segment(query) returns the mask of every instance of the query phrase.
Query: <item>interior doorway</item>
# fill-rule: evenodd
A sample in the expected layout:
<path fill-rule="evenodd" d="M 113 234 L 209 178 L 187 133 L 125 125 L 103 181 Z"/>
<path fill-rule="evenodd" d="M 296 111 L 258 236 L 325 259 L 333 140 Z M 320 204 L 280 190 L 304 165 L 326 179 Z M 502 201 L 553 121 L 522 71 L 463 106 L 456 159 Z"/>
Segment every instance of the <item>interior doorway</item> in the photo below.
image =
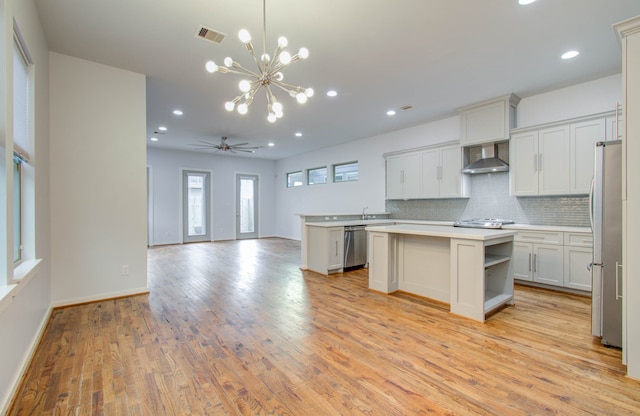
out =
<path fill-rule="evenodd" d="M 196 242 L 211 241 L 210 212 L 210 172 L 183 170 L 183 242 Z"/>
<path fill-rule="evenodd" d="M 259 238 L 259 209 L 258 190 L 259 179 L 258 175 L 244 174 L 236 174 L 236 239 L 240 239 Z"/>

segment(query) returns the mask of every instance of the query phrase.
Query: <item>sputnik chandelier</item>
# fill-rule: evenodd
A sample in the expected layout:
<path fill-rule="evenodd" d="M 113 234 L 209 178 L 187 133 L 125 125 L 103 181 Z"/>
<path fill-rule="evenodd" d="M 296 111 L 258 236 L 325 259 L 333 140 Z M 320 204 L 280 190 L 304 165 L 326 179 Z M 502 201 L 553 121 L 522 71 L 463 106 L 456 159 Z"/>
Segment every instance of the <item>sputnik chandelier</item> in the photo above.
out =
<path fill-rule="evenodd" d="M 263 52 L 259 61 L 256 57 L 249 32 L 245 29 L 240 30 L 239 38 L 245 45 L 257 66 L 257 72 L 247 69 L 230 57 L 224 59 L 225 67 L 219 66 L 213 61 L 207 61 L 206 66 L 207 72 L 234 73 L 245 77 L 239 83 L 239 88 L 242 93 L 232 100 L 225 103 L 225 110 L 230 111 L 236 110 L 241 114 L 246 114 L 258 91 L 264 87 L 266 93 L 268 121 L 272 123 L 283 116 L 283 107 L 272 91 L 272 87 L 280 88 L 303 105 L 314 93 L 313 89 L 296 86 L 283 82 L 284 77 L 282 71 L 289 64 L 308 57 L 309 53 L 308 49 L 303 47 L 293 56 L 284 49 L 288 44 L 287 38 L 283 36 L 279 37 L 277 48 L 271 57 L 266 52 L 266 0 L 263 0 Z"/>

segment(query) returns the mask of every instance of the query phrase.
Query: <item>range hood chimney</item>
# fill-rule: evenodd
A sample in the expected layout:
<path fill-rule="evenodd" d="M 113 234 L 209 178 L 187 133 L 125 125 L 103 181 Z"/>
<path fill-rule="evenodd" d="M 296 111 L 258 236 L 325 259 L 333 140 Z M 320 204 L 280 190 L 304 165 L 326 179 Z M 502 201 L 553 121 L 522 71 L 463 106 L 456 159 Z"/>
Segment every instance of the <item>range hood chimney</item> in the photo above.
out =
<path fill-rule="evenodd" d="M 462 173 L 475 174 L 499 172 L 504 172 L 509 170 L 509 165 L 498 157 L 498 144 L 496 143 L 482 145 L 482 157 L 474 162 L 464 167 L 461 171 Z"/>

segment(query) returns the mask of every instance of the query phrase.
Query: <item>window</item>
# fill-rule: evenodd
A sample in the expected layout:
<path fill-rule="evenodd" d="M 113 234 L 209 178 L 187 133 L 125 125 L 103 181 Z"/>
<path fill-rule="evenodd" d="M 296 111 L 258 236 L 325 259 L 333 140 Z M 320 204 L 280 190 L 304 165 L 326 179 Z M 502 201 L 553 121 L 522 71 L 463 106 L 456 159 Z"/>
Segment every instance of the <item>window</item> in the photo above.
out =
<path fill-rule="evenodd" d="M 302 186 L 302 179 L 303 179 L 302 175 L 302 171 L 295 171 L 297 172 L 293 172 L 287 173 L 287 186 L 288 188 L 293 187 Z"/>
<path fill-rule="evenodd" d="M 30 158 L 33 148 L 31 127 L 34 116 L 31 105 L 33 96 L 32 91 L 31 69 L 32 61 L 17 26 L 14 26 L 13 61 L 13 179 L 12 183 L 13 215 L 13 262 L 15 266 L 27 259 L 31 259 L 35 257 L 33 228 L 34 216 L 34 174 Z"/>
<path fill-rule="evenodd" d="M 340 164 L 336 164 L 333 168 L 333 172 L 334 182 L 358 181 L 358 161 Z"/>
<path fill-rule="evenodd" d="M 327 167 L 318 167 L 320 168 L 315 168 L 307 170 L 307 182 L 309 185 L 318 184 L 322 184 L 327 183 Z"/>

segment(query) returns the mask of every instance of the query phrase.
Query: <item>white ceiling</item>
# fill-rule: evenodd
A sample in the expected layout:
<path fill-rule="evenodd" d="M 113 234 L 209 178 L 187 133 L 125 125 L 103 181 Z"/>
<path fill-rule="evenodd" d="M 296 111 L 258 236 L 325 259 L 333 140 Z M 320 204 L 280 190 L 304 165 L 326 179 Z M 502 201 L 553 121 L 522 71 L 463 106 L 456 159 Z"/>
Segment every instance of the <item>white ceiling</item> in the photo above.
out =
<path fill-rule="evenodd" d="M 432 121 L 455 113 L 457 108 L 513 92 L 522 98 L 613 74 L 621 71 L 621 53 L 611 25 L 640 14 L 640 0 L 539 0 L 528 6 L 519 6 L 517 0 L 267 0 L 267 52 L 272 53 L 278 36 L 287 36 L 291 53 L 304 46 L 311 50 L 309 59 L 292 64 L 283 71 L 287 82 L 313 88 L 317 94 L 302 106 L 282 92 L 275 93 L 284 105 L 284 117 L 272 125 L 266 119 L 266 101 L 260 93 L 245 116 L 224 111 L 224 102 L 238 95 L 237 84 L 240 78 L 231 74 L 208 74 L 203 67 L 208 59 L 221 63 L 228 55 L 252 70 L 254 64 L 237 34 L 242 27 L 250 30 L 258 54 L 262 51 L 262 0 L 35 0 L 50 50 L 147 75 L 147 141 L 161 125 L 169 130 L 147 146 L 193 150 L 190 145 L 202 140 L 217 142 L 221 136 L 229 136 L 229 144 L 244 142 L 265 147 L 270 140 L 276 145 L 246 157 L 276 159 Z M 229 35 L 220 46 L 193 36 L 201 25 Z M 582 53 L 572 61 L 560 61 L 560 54 L 572 48 Z M 334 88 L 340 95 L 331 99 L 324 94 Z M 171 114 L 177 107 L 185 112 L 180 118 Z M 388 109 L 397 109 L 397 116 L 390 117 L 385 114 Z M 405 105 L 413 106 L 412 110 L 398 110 Z M 298 139 L 294 133 L 299 131 L 304 135 Z"/>

